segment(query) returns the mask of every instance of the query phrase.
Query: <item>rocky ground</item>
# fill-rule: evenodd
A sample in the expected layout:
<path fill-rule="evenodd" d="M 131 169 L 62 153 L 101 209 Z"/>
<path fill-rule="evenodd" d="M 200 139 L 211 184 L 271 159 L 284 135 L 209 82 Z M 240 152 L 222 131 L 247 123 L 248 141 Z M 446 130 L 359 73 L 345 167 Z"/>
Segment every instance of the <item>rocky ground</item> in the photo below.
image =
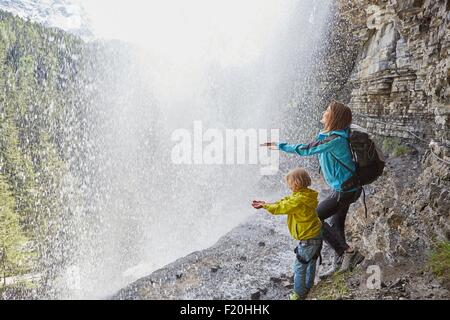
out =
<path fill-rule="evenodd" d="M 136 282 L 117 293 L 112 299 L 262 299 L 286 299 L 293 286 L 291 267 L 294 257 L 292 250 L 296 244 L 288 236 L 284 220 L 260 212 L 252 219 L 236 228 L 219 240 L 216 245 L 208 249 L 188 255 Z M 317 286 L 308 299 L 450 299 L 450 293 L 423 264 L 419 265 L 406 264 L 391 266 L 381 265 L 381 285 L 379 289 L 370 289 L 367 285 L 369 266 L 376 263 L 372 260 L 367 260 L 350 273 L 327 280 L 317 280 Z M 329 251 L 325 248 L 323 265 L 319 269 L 319 273 L 329 267 Z"/>
<path fill-rule="evenodd" d="M 361 202 L 354 204 L 350 210 L 349 227 L 349 238 L 368 258 L 352 272 L 324 280 L 315 279 L 317 284 L 308 299 L 449 299 L 448 265 L 443 264 L 448 273 L 439 279 L 431 272 L 429 253 L 436 238 L 442 240 L 448 224 L 448 211 L 443 203 L 433 203 L 433 197 L 447 197 L 448 191 L 447 178 L 438 179 L 434 170 L 439 170 L 442 176 L 449 167 L 442 168 L 440 163 L 431 162 L 431 155 L 420 157 L 418 153 L 410 150 L 409 154 L 388 158 L 386 172 L 380 180 L 368 189 L 369 218 L 364 217 Z M 123 289 L 115 295 L 114 299 L 286 299 L 293 286 L 291 266 L 295 257 L 293 251 L 296 242 L 289 237 L 284 217 L 275 217 L 259 210 L 253 217 L 224 236 L 212 247 L 186 256 Z M 319 275 L 329 267 L 331 259 L 330 251 L 326 246 L 323 251 L 324 262 L 318 271 Z M 379 287 L 372 276 L 379 266 L 380 273 Z M 322 189 L 322 198 L 327 193 Z"/>

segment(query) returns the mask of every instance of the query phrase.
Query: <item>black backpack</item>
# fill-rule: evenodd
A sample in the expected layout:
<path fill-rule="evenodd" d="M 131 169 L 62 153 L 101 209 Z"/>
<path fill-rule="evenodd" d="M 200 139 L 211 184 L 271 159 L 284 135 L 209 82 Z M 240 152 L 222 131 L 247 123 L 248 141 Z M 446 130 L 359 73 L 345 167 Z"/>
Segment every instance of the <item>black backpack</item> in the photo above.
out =
<path fill-rule="evenodd" d="M 361 127 L 354 125 L 352 125 L 350 129 L 350 136 L 348 140 L 353 159 L 356 166 L 356 171 L 351 169 L 331 153 L 334 159 L 353 174 L 352 177 L 345 181 L 341 186 L 343 191 L 347 191 L 358 187 L 362 188 L 364 195 L 364 204 L 367 217 L 367 210 L 365 202 L 365 194 L 362 186 L 369 184 L 375 181 L 378 177 L 382 175 L 385 165 L 385 160 L 382 152 L 370 138 L 366 130 Z"/>

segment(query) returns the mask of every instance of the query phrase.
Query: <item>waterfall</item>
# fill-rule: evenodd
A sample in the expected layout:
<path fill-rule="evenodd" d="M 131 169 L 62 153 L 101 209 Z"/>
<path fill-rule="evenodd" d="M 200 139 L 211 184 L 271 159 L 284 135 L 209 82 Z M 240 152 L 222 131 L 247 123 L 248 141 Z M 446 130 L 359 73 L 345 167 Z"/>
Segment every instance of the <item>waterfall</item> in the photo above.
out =
<path fill-rule="evenodd" d="M 71 214 L 71 241 L 64 246 L 72 255 L 58 282 L 60 298 L 105 298 L 129 283 L 189 253 L 211 246 L 223 235 L 252 215 L 251 201 L 259 196 L 276 192 L 282 185 L 283 165 L 275 175 L 262 176 L 258 164 L 193 164 L 177 164 L 173 162 L 174 134 L 178 130 L 192 134 L 190 139 L 195 140 L 195 126 L 200 124 L 203 134 L 208 130 L 224 138 L 228 129 L 268 130 L 270 139 L 270 129 L 280 129 L 280 138 L 287 140 L 308 136 L 316 125 L 315 106 L 299 110 L 306 95 L 311 96 L 312 63 L 316 48 L 322 43 L 329 15 L 330 1 L 303 0 L 187 1 L 82 1 L 97 34 L 94 45 L 104 49 L 92 59 L 98 73 L 94 75 L 96 95 L 87 115 L 84 139 L 78 141 L 84 153 L 74 154 L 73 167 L 65 181 L 66 205 Z"/>

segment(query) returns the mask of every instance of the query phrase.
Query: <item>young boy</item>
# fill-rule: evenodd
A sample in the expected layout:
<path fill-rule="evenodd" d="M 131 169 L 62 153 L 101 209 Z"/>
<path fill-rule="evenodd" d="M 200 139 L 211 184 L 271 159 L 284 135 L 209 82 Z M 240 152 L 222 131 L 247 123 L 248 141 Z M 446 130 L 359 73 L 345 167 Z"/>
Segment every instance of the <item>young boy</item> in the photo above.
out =
<path fill-rule="evenodd" d="M 303 168 L 297 168 L 288 173 L 286 177 L 287 184 L 294 193 L 272 204 L 266 203 L 263 201 L 253 201 L 252 206 L 257 209 L 263 208 L 275 215 L 287 214 L 287 223 L 290 233 L 294 239 L 299 240 L 299 244 L 294 250 L 297 258 L 294 264 L 294 292 L 289 296 L 290 300 L 304 300 L 314 284 L 317 258 L 319 257 L 322 244 L 321 222 L 317 215 L 316 210 L 318 203 L 318 193 L 308 187 L 312 184 L 309 174 Z"/>

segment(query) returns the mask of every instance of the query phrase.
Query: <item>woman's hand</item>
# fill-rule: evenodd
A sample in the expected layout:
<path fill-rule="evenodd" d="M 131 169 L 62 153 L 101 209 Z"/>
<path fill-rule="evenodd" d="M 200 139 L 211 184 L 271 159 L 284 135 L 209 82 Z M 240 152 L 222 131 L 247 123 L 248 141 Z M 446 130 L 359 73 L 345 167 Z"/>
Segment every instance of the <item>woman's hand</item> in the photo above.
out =
<path fill-rule="evenodd" d="M 256 209 L 260 209 L 264 207 L 262 206 L 267 202 L 263 201 L 259 201 L 255 200 L 252 202 L 252 206 Z"/>
<path fill-rule="evenodd" d="M 268 143 L 264 143 L 259 146 L 264 147 L 269 147 L 271 149 L 276 149 L 278 145 L 276 142 L 266 142 Z"/>

